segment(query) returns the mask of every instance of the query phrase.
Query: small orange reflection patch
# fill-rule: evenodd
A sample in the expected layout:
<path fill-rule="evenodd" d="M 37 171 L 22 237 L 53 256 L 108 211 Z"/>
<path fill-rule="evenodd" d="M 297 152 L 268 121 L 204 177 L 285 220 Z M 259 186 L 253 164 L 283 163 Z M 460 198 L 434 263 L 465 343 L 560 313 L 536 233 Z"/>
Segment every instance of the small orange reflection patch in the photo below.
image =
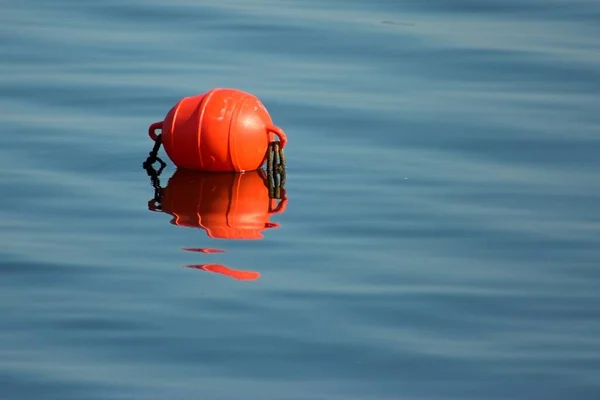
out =
<path fill-rule="evenodd" d="M 189 265 L 186 267 L 191 268 L 198 269 L 210 272 L 222 274 L 238 280 L 255 280 L 260 277 L 260 273 L 252 271 L 244 271 L 231 269 L 219 264 L 202 264 L 200 265 Z"/>

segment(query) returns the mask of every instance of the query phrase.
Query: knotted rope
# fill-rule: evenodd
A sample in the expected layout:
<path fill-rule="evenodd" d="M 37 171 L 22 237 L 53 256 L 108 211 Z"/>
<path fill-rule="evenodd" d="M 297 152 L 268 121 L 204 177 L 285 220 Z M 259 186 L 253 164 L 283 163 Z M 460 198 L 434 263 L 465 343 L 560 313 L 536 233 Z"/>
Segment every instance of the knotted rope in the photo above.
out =
<path fill-rule="evenodd" d="M 285 195 L 284 187 L 286 180 L 285 161 L 285 157 L 283 148 L 280 148 L 279 142 L 271 142 L 268 147 L 267 164 L 267 186 L 269 189 L 269 198 L 282 199 Z"/>

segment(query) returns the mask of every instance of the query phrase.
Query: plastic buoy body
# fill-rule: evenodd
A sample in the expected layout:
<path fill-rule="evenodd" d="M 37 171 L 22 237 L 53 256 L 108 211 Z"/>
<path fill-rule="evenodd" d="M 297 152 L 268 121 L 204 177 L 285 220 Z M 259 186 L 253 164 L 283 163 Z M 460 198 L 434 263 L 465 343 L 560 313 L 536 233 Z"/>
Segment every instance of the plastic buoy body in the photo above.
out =
<path fill-rule="evenodd" d="M 268 220 L 274 214 L 284 212 L 288 200 L 282 199 L 277 205 L 277 200 L 269 198 L 269 191 L 265 183 L 266 176 L 263 170 L 254 171 L 243 173 L 209 173 L 178 169 L 163 190 L 161 211 L 173 215 L 172 224 L 184 227 L 192 227 L 204 229 L 209 237 L 219 239 L 261 239 L 263 230 L 280 226 Z M 151 210 L 158 211 L 154 206 L 149 206 Z"/>
<path fill-rule="evenodd" d="M 162 133 L 162 143 L 168 156 L 176 166 L 186 169 L 217 172 L 234 171 L 239 172 L 256 170 L 262 166 L 266 159 L 269 144 L 278 136 L 282 149 L 287 141 L 285 133 L 274 124 L 267 110 L 258 98 L 248 93 L 235 89 L 226 89 L 216 88 L 206 93 L 182 99 L 168 112 L 164 120 L 150 125 L 149 136 L 156 140 L 158 128 Z"/>

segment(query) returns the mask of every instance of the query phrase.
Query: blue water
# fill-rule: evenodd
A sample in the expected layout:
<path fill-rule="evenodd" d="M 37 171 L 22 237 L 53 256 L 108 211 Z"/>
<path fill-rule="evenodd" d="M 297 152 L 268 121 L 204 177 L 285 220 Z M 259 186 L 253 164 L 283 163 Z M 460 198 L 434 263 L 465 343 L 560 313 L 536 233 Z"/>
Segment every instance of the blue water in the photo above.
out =
<path fill-rule="evenodd" d="M 0 3 L 0 289 L 0 399 L 383 399 L 600 399 L 600 112 L 600 3 L 594 0 L 439 0 L 359 1 L 355 0 L 71 1 L 8 0 Z M 167 209 L 150 211 L 155 189 L 141 165 L 152 145 L 146 130 L 183 97 L 205 92 L 217 86 L 247 90 L 263 100 L 275 123 L 287 132 L 287 208 L 281 213 L 258 212 L 256 219 L 280 225 L 260 232 L 262 240 L 214 239 L 189 216 L 187 228 Z M 180 201 L 208 201 L 226 207 L 228 198 L 207 198 L 190 185 L 177 192 L 170 160 L 159 178 L 161 187 Z M 201 269 L 216 264 L 230 271 L 248 271 L 249 280 Z M 206 184 L 227 193 L 229 182 Z M 218 249 L 220 253 L 181 250 Z"/>

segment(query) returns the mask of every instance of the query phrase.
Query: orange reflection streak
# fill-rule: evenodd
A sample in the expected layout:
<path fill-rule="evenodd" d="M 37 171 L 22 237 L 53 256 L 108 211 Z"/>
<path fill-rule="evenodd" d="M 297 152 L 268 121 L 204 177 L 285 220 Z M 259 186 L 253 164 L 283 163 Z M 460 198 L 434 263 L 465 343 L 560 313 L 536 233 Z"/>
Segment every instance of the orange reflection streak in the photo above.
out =
<path fill-rule="evenodd" d="M 263 170 L 251 171 L 244 173 L 214 173 L 200 172 L 178 169 L 169 180 L 167 187 L 162 190 L 162 198 L 161 211 L 172 216 L 171 223 L 177 226 L 199 228 L 203 229 L 209 238 L 232 240 L 255 240 L 263 238 L 262 232 L 268 229 L 278 228 L 279 224 L 270 221 L 270 216 L 285 212 L 287 201 L 285 197 L 277 204 L 277 200 L 269 198 L 269 190 L 265 183 L 266 175 Z"/>
<path fill-rule="evenodd" d="M 182 250 L 192 252 L 196 252 L 200 253 L 209 254 L 223 253 L 226 251 L 221 249 L 213 248 L 182 248 Z"/>
<path fill-rule="evenodd" d="M 177 226 L 202 229 L 210 239 L 240 240 L 261 240 L 265 230 L 280 228 L 280 224 L 270 221 L 271 216 L 285 212 L 288 200 L 283 186 L 276 195 L 266 174 L 262 169 L 241 173 L 215 173 L 192 171 L 179 168 L 169 180 L 165 188 L 161 187 L 157 175 L 151 183 L 155 189 L 155 198 L 148 202 L 148 210 L 155 212 L 161 212 L 172 216 L 170 223 Z M 234 279 L 248 281 L 257 280 L 260 276 L 259 272 L 232 269 L 220 264 L 207 264 L 187 265 L 186 267 L 224 275 Z M 225 253 L 222 249 L 207 247 L 181 247 L 183 251 L 205 254 Z"/>
<path fill-rule="evenodd" d="M 255 280 L 259 278 L 260 274 L 259 272 L 251 271 L 235 270 L 219 264 L 202 264 L 200 265 L 190 265 L 186 266 L 187 268 L 198 269 L 209 272 L 217 273 L 239 280 Z"/>

